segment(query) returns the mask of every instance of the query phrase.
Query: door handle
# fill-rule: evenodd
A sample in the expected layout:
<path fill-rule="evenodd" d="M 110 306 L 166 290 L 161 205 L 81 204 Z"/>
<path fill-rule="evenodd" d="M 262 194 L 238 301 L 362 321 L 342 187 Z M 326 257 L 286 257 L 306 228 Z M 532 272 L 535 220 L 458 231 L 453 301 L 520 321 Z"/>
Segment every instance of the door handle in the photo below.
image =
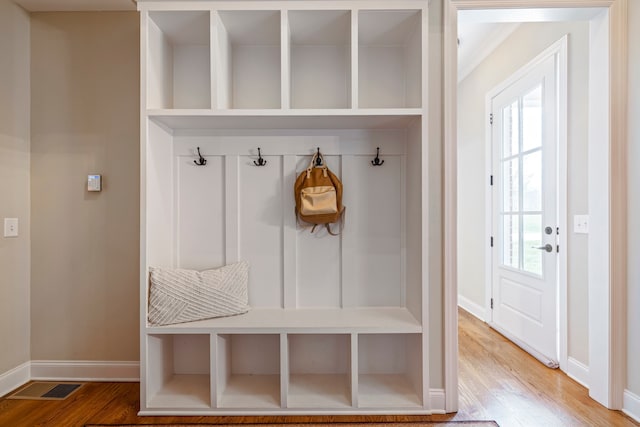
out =
<path fill-rule="evenodd" d="M 553 246 L 550 244 L 546 244 L 546 245 L 538 247 L 532 247 L 532 248 L 546 251 L 547 252 L 552 252 L 553 250 Z"/>

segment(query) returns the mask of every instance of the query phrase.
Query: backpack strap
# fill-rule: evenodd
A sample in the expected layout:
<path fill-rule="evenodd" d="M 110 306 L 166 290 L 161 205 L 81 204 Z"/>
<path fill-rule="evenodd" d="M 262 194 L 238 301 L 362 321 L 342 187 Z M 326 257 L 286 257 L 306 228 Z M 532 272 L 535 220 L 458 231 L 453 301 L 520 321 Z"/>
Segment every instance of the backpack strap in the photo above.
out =
<path fill-rule="evenodd" d="M 330 228 L 330 224 L 328 223 L 324 224 L 329 234 L 333 236 L 337 236 L 341 234 L 344 228 L 345 215 L 346 207 L 343 207 L 340 218 L 340 227 L 338 233 L 333 233 Z M 294 215 L 296 219 L 296 226 L 302 229 L 306 229 L 311 228 L 310 233 L 314 232 L 319 224 L 305 224 L 300 221 L 297 211 L 296 212 L 294 208 Z"/>
<path fill-rule="evenodd" d="M 329 234 L 333 236 L 337 236 L 341 234 L 342 234 L 344 228 L 345 216 L 346 207 L 343 207 L 343 209 L 341 213 L 339 222 L 340 222 L 339 232 L 337 233 L 333 233 L 330 228 L 330 224 L 326 222 L 325 226 Z M 315 225 L 314 228 L 315 230 Z M 313 228 L 312 231 L 313 233 Z"/>
<path fill-rule="evenodd" d="M 308 229 L 311 228 L 311 232 L 312 234 L 315 230 L 318 224 L 310 224 L 301 222 L 301 221 L 298 215 L 298 213 L 294 208 L 294 213 L 296 220 L 296 228 L 304 229 Z"/>

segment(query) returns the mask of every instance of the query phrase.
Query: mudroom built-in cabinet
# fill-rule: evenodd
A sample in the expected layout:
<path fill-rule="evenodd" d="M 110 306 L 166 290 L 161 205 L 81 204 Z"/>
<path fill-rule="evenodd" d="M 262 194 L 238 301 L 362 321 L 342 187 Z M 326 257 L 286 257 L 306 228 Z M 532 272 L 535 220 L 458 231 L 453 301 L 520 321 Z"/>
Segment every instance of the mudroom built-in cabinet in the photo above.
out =
<path fill-rule="evenodd" d="M 428 167 L 427 64 L 427 1 L 214 1 L 138 0 L 141 25 L 141 415 L 323 414 L 432 413 L 429 390 L 428 289 Z M 250 310 L 246 314 L 161 326 L 148 324 L 149 267 L 209 270 L 243 260 L 249 264 L 248 294 Z M 344 186 L 345 224 L 339 236 L 298 225 L 294 212 L 294 182 L 318 149 Z M 201 154 L 207 164 L 195 164 Z"/>

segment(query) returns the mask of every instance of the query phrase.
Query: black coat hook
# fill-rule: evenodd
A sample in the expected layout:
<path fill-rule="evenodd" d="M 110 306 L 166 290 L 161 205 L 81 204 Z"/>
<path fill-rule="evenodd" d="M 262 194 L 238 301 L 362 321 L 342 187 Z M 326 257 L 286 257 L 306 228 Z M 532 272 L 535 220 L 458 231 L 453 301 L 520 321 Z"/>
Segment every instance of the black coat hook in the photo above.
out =
<path fill-rule="evenodd" d="M 258 146 L 258 159 L 256 162 L 254 159 L 254 164 L 257 166 L 264 166 L 268 163 L 267 162 L 263 157 L 262 159 L 260 149 Z"/>
<path fill-rule="evenodd" d="M 379 156 L 379 152 L 380 148 L 378 146 L 377 148 L 377 152 L 376 156 L 371 162 L 373 166 L 381 166 L 384 162 L 384 160 L 380 160 Z"/>
<path fill-rule="evenodd" d="M 319 167 L 322 166 L 322 158 L 321 156 L 319 147 L 317 147 L 317 153 L 315 162 L 315 166 Z"/>
<path fill-rule="evenodd" d="M 206 165 L 207 161 L 200 153 L 200 150 L 198 146 L 197 149 L 197 150 L 199 158 L 196 162 L 196 160 L 194 160 L 194 163 L 199 166 L 203 166 Z"/>

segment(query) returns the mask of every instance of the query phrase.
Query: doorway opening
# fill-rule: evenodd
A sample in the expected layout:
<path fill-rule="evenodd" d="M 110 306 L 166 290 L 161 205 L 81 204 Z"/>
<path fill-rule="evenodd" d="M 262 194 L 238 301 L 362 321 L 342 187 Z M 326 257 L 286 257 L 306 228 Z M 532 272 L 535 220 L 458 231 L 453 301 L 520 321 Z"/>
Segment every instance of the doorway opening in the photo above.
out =
<path fill-rule="evenodd" d="M 610 130 L 625 123 L 625 117 L 614 106 L 625 99 L 624 82 L 617 85 L 613 79 L 626 64 L 626 56 L 614 47 L 616 43 L 624 44 L 622 31 L 612 31 L 615 25 L 625 25 L 620 0 L 612 0 L 603 6 L 590 1 L 557 1 L 552 8 L 541 8 L 549 3 L 523 0 L 512 4 L 513 9 L 500 9 L 500 2 L 485 0 L 470 2 L 462 0 L 445 0 L 445 209 L 451 222 L 445 224 L 445 330 L 453 336 L 458 296 L 463 306 L 470 301 L 475 304 L 475 314 L 485 320 L 490 298 L 484 291 L 488 269 L 485 247 L 490 244 L 490 236 L 485 235 L 483 224 L 490 222 L 486 212 L 485 189 L 466 190 L 460 183 L 460 173 L 469 173 L 468 165 L 478 163 L 481 172 L 472 179 L 481 186 L 490 185 L 484 169 L 486 156 L 483 130 L 471 133 L 467 141 L 457 125 L 471 126 L 478 120 L 481 127 L 484 120 L 484 108 L 479 108 L 476 115 L 463 111 L 456 101 L 461 99 L 460 80 L 470 80 L 470 73 L 459 80 L 458 70 L 465 72 L 465 68 L 458 63 L 456 42 L 463 12 L 473 14 L 476 22 L 499 24 L 520 24 L 498 43 L 495 37 L 483 45 L 495 45 L 489 56 L 500 56 L 495 52 L 511 43 L 512 53 L 502 55 L 510 60 L 520 58 L 528 48 L 544 41 L 549 46 L 553 41 L 544 39 L 550 35 L 558 36 L 550 28 L 533 28 L 537 25 L 585 24 L 589 52 L 586 60 L 588 69 L 586 101 L 582 102 L 571 97 L 570 80 L 568 102 L 574 108 L 586 105 L 586 115 L 576 121 L 587 127 L 582 143 L 570 140 L 577 130 L 570 128 L 572 108 L 567 119 L 568 134 L 566 171 L 569 177 L 577 171 L 573 162 L 585 162 L 586 178 L 581 179 L 579 174 L 558 185 L 566 189 L 567 214 L 557 220 L 558 226 L 567 233 L 560 245 L 567 245 L 565 269 L 586 266 L 582 301 L 569 282 L 565 288 L 564 311 L 571 304 L 578 304 L 586 321 L 582 331 L 567 330 L 567 321 L 558 321 L 559 341 L 564 332 L 564 342 L 559 342 L 560 367 L 567 371 L 567 361 L 575 354 L 575 362 L 586 360 L 590 368 L 578 372 L 593 398 L 609 408 L 619 407 L 620 373 L 614 364 L 623 354 L 619 342 L 611 342 L 610 327 L 624 323 L 610 308 L 613 301 L 621 301 L 623 296 L 610 286 L 614 275 L 612 253 L 624 253 L 625 234 L 612 225 L 614 218 L 624 217 L 624 210 L 617 210 L 618 191 L 611 186 L 622 185 L 620 193 L 624 193 L 624 182 L 612 170 L 612 164 L 618 161 L 624 136 Z M 457 377 L 457 364 L 447 363 L 445 370 L 445 401 L 448 412 L 457 409 Z M 570 241 L 585 237 L 573 232 L 575 215 L 588 214 L 589 237 L 588 246 Z M 477 216 L 470 223 L 482 232 L 474 234 L 467 233 L 455 213 L 468 210 Z M 445 337 L 445 359 L 450 362 L 457 349 L 457 339 Z M 471 288 L 478 293 L 465 296 L 465 275 L 472 276 L 482 284 Z M 480 60 L 471 69 L 471 73 L 497 78 Z M 464 152 L 466 143 L 479 141 L 481 149 L 474 154 Z M 487 90 L 476 90 L 475 94 L 484 102 Z M 571 31 L 565 31 L 569 36 L 569 49 L 571 53 L 574 37 Z M 595 253 L 608 253 L 609 257 L 596 258 Z M 587 338 L 577 344 L 571 340 L 580 339 L 580 333 Z M 501 71 L 507 68 L 504 62 L 494 69 Z M 474 245 L 477 250 L 460 254 Z M 576 195 L 588 201 L 575 202 Z M 562 304 L 562 286 L 557 300 Z M 596 178 L 605 179 L 606 185 L 597 182 Z M 576 349 L 583 354 L 568 352 L 569 343 L 572 352 Z M 580 188 L 587 196 L 580 196 Z M 460 40 L 461 50 L 465 40 Z M 601 321 L 606 328 L 598 326 Z"/>

